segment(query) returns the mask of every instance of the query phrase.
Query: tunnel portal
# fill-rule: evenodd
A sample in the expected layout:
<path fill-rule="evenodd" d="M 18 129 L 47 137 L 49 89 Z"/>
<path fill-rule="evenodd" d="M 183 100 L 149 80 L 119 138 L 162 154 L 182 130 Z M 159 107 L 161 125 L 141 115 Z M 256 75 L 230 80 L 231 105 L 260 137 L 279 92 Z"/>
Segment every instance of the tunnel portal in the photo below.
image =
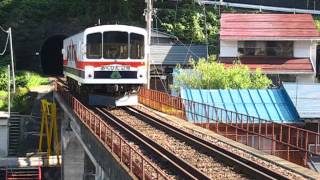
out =
<path fill-rule="evenodd" d="M 62 75 L 63 71 L 63 57 L 61 51 L 63 47 L 63 40 L 67 37 L 64 35 L 56 35 L 48 38 L 43 44 L 41 48 L 40 57 L 41 55 L 41 64 L 43 73 L 47 75 Z"/>

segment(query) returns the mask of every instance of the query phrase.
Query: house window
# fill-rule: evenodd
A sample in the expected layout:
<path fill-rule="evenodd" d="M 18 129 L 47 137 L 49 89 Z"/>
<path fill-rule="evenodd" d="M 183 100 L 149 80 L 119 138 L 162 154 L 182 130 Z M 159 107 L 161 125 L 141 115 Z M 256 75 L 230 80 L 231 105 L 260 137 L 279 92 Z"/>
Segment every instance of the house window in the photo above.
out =
<path fill-rule="evenodd" d="M 261 56 L 280 57 L 293 57 L 293 42 L 291 41 L 239 41 L 238 44 L 238 52 L 240 56 Z"/>

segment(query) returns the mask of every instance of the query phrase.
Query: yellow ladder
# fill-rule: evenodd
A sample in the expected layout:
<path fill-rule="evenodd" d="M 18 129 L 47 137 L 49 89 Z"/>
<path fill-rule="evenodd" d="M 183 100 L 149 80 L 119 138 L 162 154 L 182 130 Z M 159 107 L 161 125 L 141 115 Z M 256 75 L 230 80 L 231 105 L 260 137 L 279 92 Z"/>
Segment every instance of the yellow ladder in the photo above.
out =
<path fill-rule="evenodd" d="M 60 143 L 58 137 L 57 117 L 56 114 L 57 113 L 56 109 L 56 105 L 53 101 L 52 103 L 46 100 L 47 99 L 42 99 L 41 102 L 41 114 L 42 112 L 41 121 L 41 125 L 39 141 L 38 153 L 42 152 L 43 141 L 43 137 L 46 133 L 47 145 L 47 158 L 49 163 L 49 159 L 52 153 L 52 142 L 54 142 L 53 149 L 57 157 L 58 165 L 60 165 Z M 44 132 L 45 129 L 45 134 Z"/>

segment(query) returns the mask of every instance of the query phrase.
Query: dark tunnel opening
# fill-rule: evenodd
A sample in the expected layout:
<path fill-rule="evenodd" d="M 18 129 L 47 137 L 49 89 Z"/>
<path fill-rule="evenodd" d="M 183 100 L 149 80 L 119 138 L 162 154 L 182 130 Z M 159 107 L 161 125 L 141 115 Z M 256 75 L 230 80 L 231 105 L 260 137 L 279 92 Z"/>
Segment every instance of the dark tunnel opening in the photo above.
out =
<path fill-rule="evenodd" d="M 41 55 L 41 63 L 42 69 L 44 74 L 49 75 L 62 75 L 63 71 L 63 58 L 61 50 L 62 50 L 63 46 L 63 40 L 67 37 L 63 35 L 56 35 L 48 38 L 43 44 L 41 48 L 40 57 Z"/>

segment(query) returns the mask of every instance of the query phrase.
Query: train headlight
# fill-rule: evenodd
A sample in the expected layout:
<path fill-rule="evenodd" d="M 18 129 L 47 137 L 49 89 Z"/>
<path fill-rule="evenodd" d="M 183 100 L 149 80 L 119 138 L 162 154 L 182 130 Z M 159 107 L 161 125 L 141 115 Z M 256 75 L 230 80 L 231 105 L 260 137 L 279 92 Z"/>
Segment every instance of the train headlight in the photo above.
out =
<path fill-rule="evenodd" d="M 137 74 L 137 78 L 142 80 L 146 78 L 146 71 L 143 69 L 139 69 Z"/>
<path fill-rule="evenodd" d="M 92 79 L 94 75 L 94 67 L 90 66 L 85 66 L 85 78 Z"/>

